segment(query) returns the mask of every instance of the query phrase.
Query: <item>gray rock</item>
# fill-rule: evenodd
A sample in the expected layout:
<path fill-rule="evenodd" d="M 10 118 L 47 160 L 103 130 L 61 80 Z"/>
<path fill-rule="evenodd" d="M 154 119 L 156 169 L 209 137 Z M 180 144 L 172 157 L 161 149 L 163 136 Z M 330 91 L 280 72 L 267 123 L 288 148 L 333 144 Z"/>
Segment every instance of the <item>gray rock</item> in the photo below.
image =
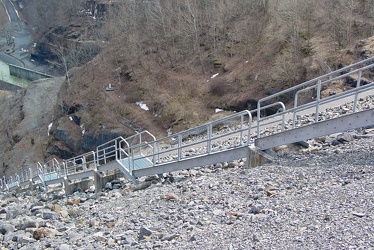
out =
<path fill-rule="evenodd" d="M 113 188 L 112 184 L 113 183 L 110 182 L 106 183 L 105 188 L 105 189 L 112 190 Z"/>
<path fill-rule="evenodd" d="M 152 185 L 152 182 L 150 181 L 147 181 L 143 182 L 137 185 L 132 189 L 135 191 L 137 191 L 146 189 Z"/>
<path fill-rule="evenodd" d="M 39 223 L 35 220 L 32 220 L 30 219 L 26 221 L 21 224 L 20 227 L 21 230 L 24 230 L 28 228 L 37 228 L 39 227 Z"/>
<path fill-rule="evenodd" d="M 338 139 L 336 140 L 342 143 L 345 143 L 350 142 L 354 140 L 354 134 L 350 133 L 345 133 L 338 135 L 336 139 Z"/>
<path fill-rule="evenodd" d="M 171 235 L 167 235 L 161 238 L 163 239 L 160 240 L 165 241 L 170 241 L 180 236 L 179 234 L 169 234 Z"/>
<path fill-rule="evenodd" d="M 139 231 L 139 240 L 142 240 L 146 237 L 144 236 L 148 236 L 152 235 L 153 232 L 149 229 L 145 227 L 141 227 Z"/>
<path fill-rule="evenodd" d="M 60 245 L 55 249 L 58 250 L 69 250 L 74 249 L 67 244 L 62 244 Z"/>
<path fill-rule="evenodd" d="M 20 211 L 16 210 L 8 210 L 6 214 L 6 220 L 9 220 L 14 219 L 21 214 Z"/>
<path fill-rule="evenodd" d="M 16 235 L 13 239 L 13 241 L 17 241 L 19 243 L 24 244 L 28 244 L 36 242 L 36 240 L 32 238 L 25 235 L 21 235 L 23 234 L 19 235 Z"/>
<path fill-rule="evenodd" d="M 30 211 L 32 211 L 30 212 L 34 215 L 38 213 L 41 209 L 45 209 L 44 208 L 43 204 L 42 206 L 33 206 Z"/>
<path fill-rule="evenodd" d="M 4 235 L 10 232 L 15 232 L 16 230 L 15 226 L 11 224 L 0 222 L 0 233 Z"/>
<path fill-rule="evenodd" d="M 60 214 L 56 212 L 50 211 L 45 211 L 47 210 L 43 211 L 42 212 L 42 218 L 44 219 L 48 219 L 53 220 L 58 219 L 60 218 Z"/>
<path fill-rule="evenodd" d="M 360 218 L 364 217 L 367 215 L 365 213 L 353 212 L 352 215 L 353 215 Z"/>

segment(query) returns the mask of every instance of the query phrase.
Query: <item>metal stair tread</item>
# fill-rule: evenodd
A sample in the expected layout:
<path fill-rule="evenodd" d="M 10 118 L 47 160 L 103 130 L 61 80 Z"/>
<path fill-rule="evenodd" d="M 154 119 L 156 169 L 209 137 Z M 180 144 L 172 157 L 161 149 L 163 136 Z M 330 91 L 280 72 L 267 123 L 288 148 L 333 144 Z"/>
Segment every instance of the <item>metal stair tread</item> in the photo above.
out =
<path fill-rule="evenodd" d="M 42 175 L 43 182 L 44 181 L 49 181 L 54 180 L 58 178 L 59 178 L 59 174 L 56 172 L 52 173 L 50 173 Z"/>
<path fill-rule="evenodd" d="M 137 155 L 137 156 L 125 158 L 118 161 L 129 171 L 130 171 L 131 163 L 132 161 L 134 165 L 131 170 L 137 170 L 151 167 L 153 164 L 150 160 L 142 155 Z"/>

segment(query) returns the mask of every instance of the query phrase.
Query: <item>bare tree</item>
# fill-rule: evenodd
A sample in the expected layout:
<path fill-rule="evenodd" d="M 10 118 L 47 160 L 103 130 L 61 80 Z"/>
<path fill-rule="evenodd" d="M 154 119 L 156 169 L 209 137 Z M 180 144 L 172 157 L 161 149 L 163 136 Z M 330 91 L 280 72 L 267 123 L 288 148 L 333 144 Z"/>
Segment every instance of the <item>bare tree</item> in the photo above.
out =
<path fill-rule="evenodd" d="M 5 24 L 0 28 L 1 33 L 5 36 L 6 42 L 8 46 L 12 45 L 13 43 L 14 42 L 12 37 L 13 33 L 13 28 L 11 23 L 9 22 Z"/>

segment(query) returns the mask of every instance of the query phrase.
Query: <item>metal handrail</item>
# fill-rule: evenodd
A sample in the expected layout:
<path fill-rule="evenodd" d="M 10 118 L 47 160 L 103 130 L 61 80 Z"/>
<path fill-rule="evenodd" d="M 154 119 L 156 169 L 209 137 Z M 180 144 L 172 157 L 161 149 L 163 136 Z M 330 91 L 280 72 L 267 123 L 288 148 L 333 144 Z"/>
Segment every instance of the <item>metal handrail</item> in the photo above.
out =
<path fill-rule="evenodd" d="M 370 82 L 372 83 L 364 85 L 356 88 L 345 91 L 329 97 L 316 99 L 315 101 L 304 104 L 291 109 L 287 110 L 288 113 L 293 112 L 293 123 L 296 121 L 296 116 L 297 112 L 300 112 L 309 109 L 309 108 L 319 106 L 328 103 L 354 95 L 353 106 L 353 112 L 357 111 L 358 94 L 371 89 L 374 89 L 374 82 Z M 317 111 L 313 114 L 317 115 Z M 293 128 L 295 127 L 294 124 L 293 124 Z M 316 121 L 318 121 L 317 119 L 316 117 Z"/>
<path fill-rule="evenodd" d="M 73 173 L 88 171 L 86 170 L 92 169 L 96 170 L 97 169 L 97 165 L 96 152 L 94 151 L 90 151 L 90 152 L 74 157 L 71 158 L 63 161 L 63 168 L 64 170 L 62 174 L 64 176 L 70 175 L 68 174 Z"/>
<path fill-rule="evenodd" d="M 354 95 L 353 106 L 353 112 L 356 112 L 358 99 L 358 94 L 366 90 L 373 88 L 373 82 L 362 86 L 361 84 L 363 72 L 372 69 L 374 66 L 374 57 L 362 61 L 343 68 L 316 78 L 269 96 L 261 99 L 258 102 L 257 117 L 257 138 L 261 137 L 260 130 L 266 125 L 282 121 L 281 129 L 284 130 L 285 114 L 292 113 L 292 128 L 295 128 L 297 113 L 313 107 L 315 107 L 315 122 L 318 122 L 319 116 L 319 110 L 321 105 Z M 261 110 L 265 107 L 261 107 L 261 104 L 267 101 L 287 95 L 288 94 L 294 94 L 293 103 L 293 108 L 289 109 L 284 109 L 283 112 L 274 114 L 266 117 L 261 117 Z M 340 80 L 353 75 L 358 75 L 357 83 L 354 88 L 335 95 L 322 98 L 321 94 L 323 86 L 338 80 Z M 299 105 L 298 103 L 300 94 L 316 89 L 316 99 L 305 104 Z M 269 123 L 263 123 L 263 119 L 269 119 L 282 116 L 279 120 L 274 120 Z M 368 65 L 367 63 L 372 63 Z"/>
<path fill-rule="evenodd" d="M 150 147 L 152 151 L 144 155 L 137 155 L 131 154 L 128 160 L 129 160 L 130 172 L 133 170 L 134 162 L 147 158 L 152 158 L 152 166 L 159 164 L 169 163 L 207 154 L 210 154 L 214 152 L 212 142 L 221 138 L 236 134 L 239 136 L 239 142 L 240 146 L 247 146 L 250 142 L 249 138 L 252 125 L 252 116 L 250 111 L 244 109 L 244 111 L 210 122 L 204 124 L 163 138 L 152 142 L 149 142 L 132 146 L 130 152 L 133 152 L 143 147 Z M 213 132 L 213 127 L 222 124 L 229 122 L 229 121 L 240 118 L 240 128 L 234 131 L 222 134 L 214 135 Z M 196 145 L 204 145 L 205 151 L 191 156 L 183 156 L 182 154 L 183 150 L 187 148 L 189 149 Z M 206 131 L 205 138 L 191 142 L 185 142 L 182 140 L 195 132 L 196 130 L 200 134 Z M 177 145 L 164 149 L 160 147 L 164 142 L 177 140 Z M 170 154 L 172 153 L 175 155 L 176 159 L 166 160 L 161 160 L 161 155 Z M 247 142 L 244 140 L 243 132 L 247 132 L 248 136 Z M 247 122 L 243 121 L 245 116 L 248 116 Z"/>
<path fill-rule="evenodd" d="M 117 154 L 119 153 L 118 148 L 123 148 L 121 147 L 130 148 L 130 144 L 122 137 L 118 137 L 116 138 L 111 140 L 101 145 L 97 146 L 96 153 L 96 163 L 98 167 L 102 164 L 106 164 L 111 161 L 118 159 L 118 155 Z"/>
<path fill-rule="evenodd" d="M 282 115 L 282 117 L 278 120 L 274 120 L 267 123 L 263 123 L 262 125 L 266 125 L 281 121 L 282 121 L 282 131 L 284 130 L 285 122 L 285 114 L 286 108 L 283 102 L 277 102 L 261 107 L 259 107 L 255 110 L 251 111 L 251 113 L 257 113 L 257 138 L 260 138 L 260 122 L 263 120 L 269 120 L 279 116 Z M 277 105 L 281 106 L 281 111 L 276 113 L 276 114 L 271 115 L 261 118 L 261 111 L 264 110 L 274 107 L 279 106 Z"/>
<path fill-rule="evenodd" d="M 350 65 L 326 74 L 315 78 L 295 86 L 276 93 L 272 95 L 263 98 L 258 101 L 258 104 L 266 101 L 293 91 L 301 87 L 307 86 L 308 85 L 313 82 L 318 81 L 318 79 L 330 78 L 332 75 L 336 74 L 340 74 L 341 72 L 345 72 L 350 69 L 367 63 L 370 62 L 374 62 L 374 56 L 370 58 L 366 59 Z M 257 106 L 260 107 L 259 105 Z"/>

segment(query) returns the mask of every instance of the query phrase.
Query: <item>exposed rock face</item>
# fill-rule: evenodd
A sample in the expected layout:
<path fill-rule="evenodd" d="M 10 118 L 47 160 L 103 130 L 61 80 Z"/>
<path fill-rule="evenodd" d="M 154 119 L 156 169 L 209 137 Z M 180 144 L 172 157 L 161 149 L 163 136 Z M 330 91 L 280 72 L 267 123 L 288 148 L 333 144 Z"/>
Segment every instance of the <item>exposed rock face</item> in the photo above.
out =
<path fill-rule="evenodd" d="M 77 154 L 95 150 L 96 146 L 103 144 L 117 137 L 126 135 L 126 131 L 122 128 L 114 129 L 99 127 L 97 131 L 89 134 L 85 132 L 84 126 L 80 126 L 74 122 L 72 117 L 65 116 L 58 119 L 57 126 L 53 130 L 54 143 L 50 146 L 49 153 L 57 156 L 64 159 L 69 158 Z"/>
<path fill-rule="evenodd" d="M 85 128 L 85 124 L 81 124 L 81 118 L 79 112 L 82 108 L 82 104 L 77 104 L 70 106 L 64 105 L 60 105 L 58 97 L 61 94 L 60 89 L 65 81 L 64 77 L 45 80 L 40 80 L 31 84 L 24 90 L 18 93 L 8 94 L 8 97 L 3 96 L 0 100 L 1 109 L 4 111 L 0 117 L 1 132 L 0 135 L 0 162 L 4 162 L 3 166 L 0 166 L 0 176 L 16 173 L 23 164 L 32 164 L 39 161 L 48 160 L 52 157 L 60 159 L 67 159 L 79 154 L 93 150 L 99 145 L 117 137 L 129 135 L 134 130 L 128 131 L 127 127 L 121 124 L 108 127 L 102 124 L 98 124 L 92 128 Z"/>
<path fill-rule="evenodd" d="M 34 162 L 44 158 L 42 151 L 46 148 L 46 144 L 48 140 L 48 125 L 53 119 L 57 95 L 65 78 L 54 78 L 36 81 L 30 84 L 27 89 L 10 97 L 5 102 L 1 102 L 2 108 L 7 115 L 1 116 L 0 123 L 4 132 L 1 133 L 1 141 L 5 142 L 4 152 L 0 153 L 5 166 L 9 166 L 13 167 L 22 165 L 24 160 Z"/>

